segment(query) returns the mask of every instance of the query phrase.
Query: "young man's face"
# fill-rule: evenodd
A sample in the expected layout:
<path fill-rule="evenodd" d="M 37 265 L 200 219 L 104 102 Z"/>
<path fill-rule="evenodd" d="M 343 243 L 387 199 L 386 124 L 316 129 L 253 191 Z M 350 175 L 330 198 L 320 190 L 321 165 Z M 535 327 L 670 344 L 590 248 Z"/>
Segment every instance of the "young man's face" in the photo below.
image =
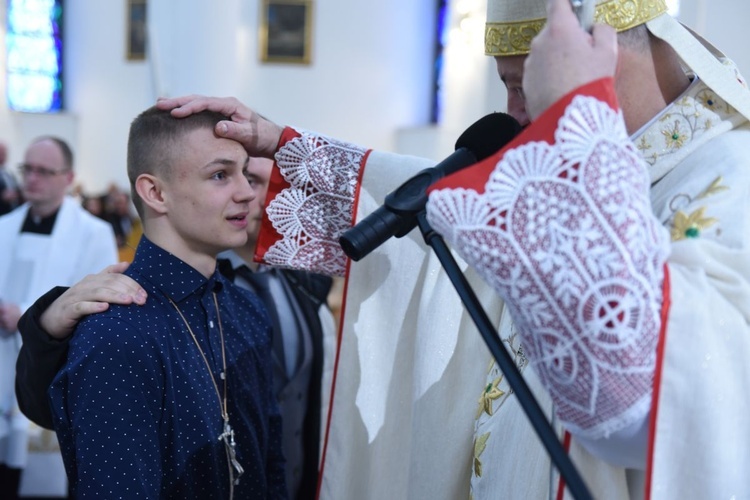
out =
<path fill-rule="evenodd" d="M 164 194 L 170 224 L 181 241 L 176 242 L 191 252 L 214 255 L 223 250 L 244 245 L 247 239 L 247 227 L 250 204 L 256 195 L 245 177 L 248 155 L 240 144 L 234 141 L 216 137 L 212 129 L 199 129 L 191 132 L 178 143 L 179 153 L 173 165 L 170 177 L 164 181 Z"/>

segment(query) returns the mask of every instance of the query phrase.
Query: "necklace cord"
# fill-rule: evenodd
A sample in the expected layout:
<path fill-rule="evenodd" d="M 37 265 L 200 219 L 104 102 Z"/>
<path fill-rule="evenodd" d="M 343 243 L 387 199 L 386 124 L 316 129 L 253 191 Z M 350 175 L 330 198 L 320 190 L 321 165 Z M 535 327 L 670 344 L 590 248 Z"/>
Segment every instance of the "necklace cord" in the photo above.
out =
<path fill-rule="evenodd" d="M 223 399 L 209 362 L 205 353 L 201 347 L 196 336 L 184 315 L 174 300 L 169 296 L 165 294 L 167 298 L 179 315 L 186 327 L 205 364 L 219 402 L 221 416 L 224 423 L 224 428 L 222 433 L 219 437 L 219 441 L 224 441 L 230 482 L 230 500 L 234 497 L 234 486 L 239 484 L 239 478 L 245 472 L 236 457 L 234 449 L 235 444 L 234 437 L 234 432 L 229 424 L 227 389 L 228 382 L 225 344 L 221 319 L 216 292 L 212 292 L 213 299 L 219 328 L 222 358 L 222 371 L 220 375 L 223 380 Z M 234 472 L 236 468 L 238 475 L 235 477 Z"/>
<path fill-rule="evenodd" d="M 219 320 L 220 334 L 222 350 L 222 354 L 224 387 L 224 395 L 223 400 L 211 368 L 211 366 L 193 331 L 182 312 L 172 298 L 167 296 L 168 299 L 178 313 L 189 332 L 206 366 L 218 399 L 222 419 L 228 422 L 227 401 L 227 387 L 226 364 L 226 359 L 224 353 L 224 346 L 223 333 L 220 318 Z M 216 311 L 218 317 L 218 304 L 215 302 Z M 214 299 L 216 302 L 216 296 L 214 292 Z"/>

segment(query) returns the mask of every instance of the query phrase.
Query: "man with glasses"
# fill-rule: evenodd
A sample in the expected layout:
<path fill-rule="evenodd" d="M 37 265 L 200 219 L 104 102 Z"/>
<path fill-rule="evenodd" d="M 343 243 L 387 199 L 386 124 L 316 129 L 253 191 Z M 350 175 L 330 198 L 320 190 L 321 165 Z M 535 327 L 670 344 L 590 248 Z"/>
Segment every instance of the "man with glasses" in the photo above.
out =
<path fill-rule="evenodd" d="M 90 215 L 66 194 L 74 179 L 72 152 L 67 143 L 57 137 L 41 137 L 34 140 L 26 151 L 20 170 L 22 190 L 26 203 L 0 218 L 0 304 L 0 498 L 9 499 L 16 498 L 21 474 L 27 460 L 28 422 L 18 409 L 14 394 L 15 364 L 20 344 L 17 324 L 21 315 L 34 300 L 54 285 L 74 283 L 106 266 L 116 263 L 117 253 L 114 234 L 109 224 Z"/>

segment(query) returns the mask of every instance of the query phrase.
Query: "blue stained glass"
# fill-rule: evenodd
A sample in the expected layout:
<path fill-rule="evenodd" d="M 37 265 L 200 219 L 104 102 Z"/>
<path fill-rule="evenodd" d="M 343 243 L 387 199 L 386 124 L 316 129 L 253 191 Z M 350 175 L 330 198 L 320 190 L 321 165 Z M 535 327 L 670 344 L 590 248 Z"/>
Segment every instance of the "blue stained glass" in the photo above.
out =
<path fill-rule="evenodd" d="M 10 74 L 8 78 L 8 90 L 9 96 L 13 96 L 14 109 L 21 111 L 43 113 L 54 109 L 56 89 L 57 81 L 53 78 L 45 75 L 23 74 Z"/>
<path fill-rule="evenodd" d="M 62 37 L 61 33 L 62 21 L 62 0 L 8 0 L 7 5 L 6 63 L 7 67 L 7 100 L 11 110 L 28 112 L 54 112 L 62 109 Z"/>
<path fill-rule="evenodd" d="M 437 12 L 435 54 L 435 59 L 433 69 L 433 90 L 431 120 L 432 123 L 439 123 L 441 118 L 443 94 L 442 89 L 442 80 L 444 57 L 444 50 L 447 40 L 448 31 L 447 22 L 447 15 L 448 9 L 447 0 L 438 0 L 437 5 Z"/>

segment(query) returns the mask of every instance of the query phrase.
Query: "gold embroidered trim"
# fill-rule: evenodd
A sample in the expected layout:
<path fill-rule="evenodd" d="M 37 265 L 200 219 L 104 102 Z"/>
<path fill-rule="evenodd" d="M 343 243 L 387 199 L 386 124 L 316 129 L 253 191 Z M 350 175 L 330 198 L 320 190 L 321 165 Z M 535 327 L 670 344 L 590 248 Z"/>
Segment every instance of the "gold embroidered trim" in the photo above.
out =
<path fill-rule="evenodd" d="M 481 416 L 482 412 L 486 413 L 489 417 L 493 415 L 493 407 L 492 402 L 505 395 L 505 392 L 498 387 L 503 378 L 502 376 L 496 378 L 490 383 L 488 383 L 479 399 L 479 408 L 476 416 L 476 420 Z"/>
<path fill-rule="evenodd" d="M 731 107 L 700 80 L 689 88 L 685 94 L 667 107 L 660 118 L 644 130 L 634 139 L 637 148 L 647 163 L 652 166 L 664 161 L 680 152 L 718 125 L 730 119 L 734 111 Z"/>
<path fill-rule="evenodd" d="M 709 187 L 705 189 L 702 193 L 697 196 L 696 199 L 704 199 L 716 194 L 726 191 L 730 189 L 728 186 L 723 185 L 723 177 L 719 176 L 713 181 Z"/>
<path fill-rule="evenodd" d="M 475 438 L 474 445 L 473 472 L 478 477 L 482 477 L 482 463 L 480 459 L 481 455 L 486 449 L 486 444 L 491 434 L 492 433 L 486 433 L 482 435 Z"/>
<path fill-rule="evenodd" d="M 671 237 L 672 241 L 677 241 L 685 239 L 692 239 L 700 237 L 702 231 L 718 222 L 716 218 L 706 218 L 705 213 L 706 207 L 701 207 L 688 215 L 681 211 L 677 212 L 674 217 L 673 227 L 671 231 Z"/>
<path fill-rule="evenodd" d="M 485 30 L 485 54 L 492 56 L 504 56 L 525 55 L 529 52 L 531 40 L 541 31 L 545 23 L 546 19 L 540 19 L 511 23 L 486 23 Z"/>
<path fill-rule="evenodd" d="M 487 370 L 488 376 L 487 381 L 478 399 L 478 406 L 475 419 L 478 420 L 485 414 L 489 417 L 493 416 L 496 409 L 500 408 L 508 397 L 514 392 L 509 385 L 496 363 L 495 359 L 492 357 Z M 511 333 L 508 337 L 503 339 L 513 356 L 514 363 L 521 373 L 528 363 L 523 348 L 518 340 L 518 334 L 512 325 Z"/>
<path fill-rule="evenodd" d="M 597 23 L 604 23 L 613 27 L 618 31 L 624 31 L 645 23 L 667 12 L 667 6 L 665 0 L 612 0 L 596 6 L 595 19 Z"/>
<path fill-rule="evenodd" d="M 715 218 L 705 216 L 706 206 L 697 208 L 688 214 L 681 210 L 676 210 L 673 217 L 671 232 L 671 240 L 676 241 L 699 238 L 705 230 L 717 224 L 719 220 Z M 728 186 L 723 185 L 723 177 L 717 177 L 707 188 L 692 200 L 688 195 L 682 194 L 675 196 L 669 207 L 681 203 L 690 203 L 697 200 L 704 199 L 721 192 L 729 190 Z"/>
<path fill-rule="evenodd" d="M 540 32 L 546 22 L 546 18 L 540 18 L 513 22 L 487 22 L 485 28 L 485 54 L 492 56 L 502 56 L 525 55 L 529 53 L 531 40 Z M 614 27 L 618 31 L 623 31 L 645 23 L 668 11 L 664 0 L 610 0 L 596 6 L 595 19 L 596 23 L 604 23 Z"/>

